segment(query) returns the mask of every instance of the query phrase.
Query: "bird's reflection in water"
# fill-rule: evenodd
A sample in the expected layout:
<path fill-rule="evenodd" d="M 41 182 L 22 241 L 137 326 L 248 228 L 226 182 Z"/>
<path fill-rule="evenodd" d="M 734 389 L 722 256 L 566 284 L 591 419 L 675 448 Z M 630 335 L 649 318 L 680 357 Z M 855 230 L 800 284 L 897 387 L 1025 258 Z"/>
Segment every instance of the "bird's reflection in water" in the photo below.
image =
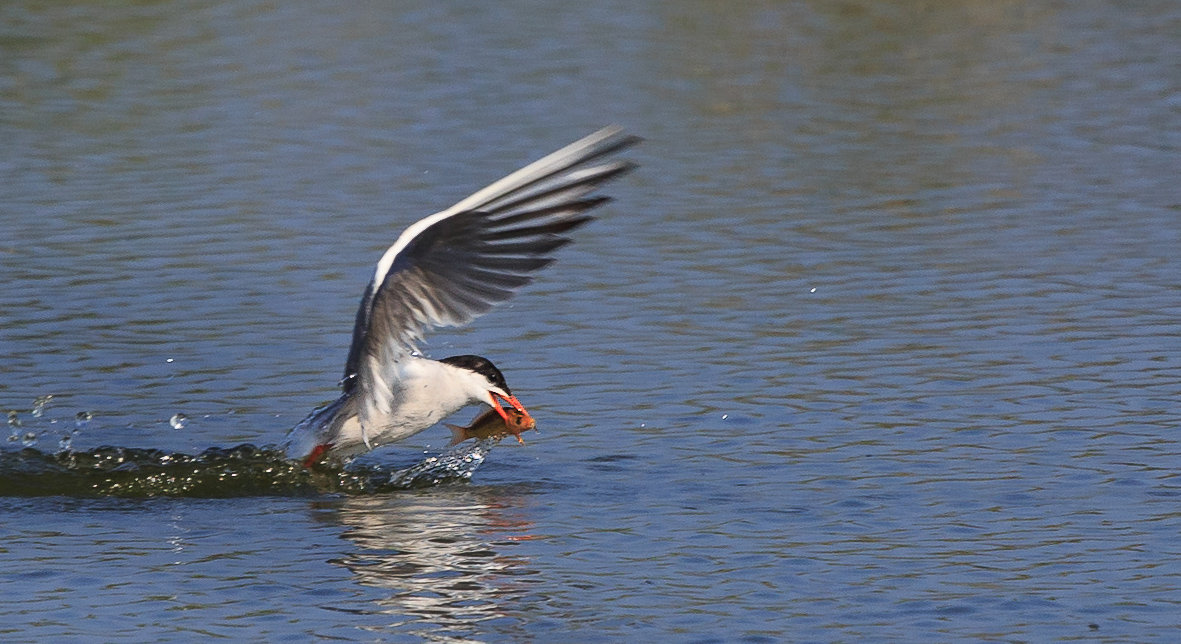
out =
<path fill-rule="evenodd" d="M 358 550 L 333 562 L 347 568 L 365 585 L 388 589 L 391 595 L 378 601 L 379 611 L 402 618 L 389 626 L 400 632 L 421 632 L 433 638 L 470 636 L 479 631 L 478 623 L 494 619 L 515 619 L 512 610 L 529 594 L 529 576 L 537 574 L 528 559 L 511 553 L 518 542 L 532 538 L 532 526 L 521 507 L 528 496 L 505 488 L 448 487 L 386 495 L 349 497 L 341 500 L 336 515 L 347 530 L 341 535 L 355 543 Z M 496 631 L 514 630 L 510 624 L 498 623 Z"/>

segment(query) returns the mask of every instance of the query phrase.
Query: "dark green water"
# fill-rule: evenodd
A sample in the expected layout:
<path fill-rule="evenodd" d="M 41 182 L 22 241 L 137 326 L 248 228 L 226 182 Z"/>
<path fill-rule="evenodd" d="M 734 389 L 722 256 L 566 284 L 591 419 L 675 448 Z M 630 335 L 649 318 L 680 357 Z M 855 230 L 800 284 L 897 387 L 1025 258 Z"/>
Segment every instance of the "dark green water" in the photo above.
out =
<path fill-rule="evenodd" d="M 0 496 L 127 497 L 131 498 L 166 497 L 218 498 L 246 496 L 314 496 L 328 494 L 375 494 L 468 481 L 492 447 L 489 443 L 469 443 L 401 470 L 378 466 L 320 467 L 310 469 L 288 459 L 281 448 L 261 448 L 248 444 L 227 448 L 209 448 L 197 454 L 171 453 L 160 450 L 106 446 L 83 452 L 65 451 L 50 454 L 33 448 L 0 452 Z"/>

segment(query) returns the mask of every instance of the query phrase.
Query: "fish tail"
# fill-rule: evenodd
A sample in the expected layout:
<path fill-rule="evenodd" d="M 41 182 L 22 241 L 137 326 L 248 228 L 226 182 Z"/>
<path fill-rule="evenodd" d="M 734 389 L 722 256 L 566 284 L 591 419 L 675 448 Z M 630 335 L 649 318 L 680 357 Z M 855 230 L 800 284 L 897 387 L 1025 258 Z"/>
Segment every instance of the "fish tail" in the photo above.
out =
<path fill-rule="evenodd" d="M 455 445 L 465 440 L 470 437 L 466 432 L 466 428 L 459 426 L 448 424 L 443 424 L 451 431 L 452 437 L 451 446 Z"/>

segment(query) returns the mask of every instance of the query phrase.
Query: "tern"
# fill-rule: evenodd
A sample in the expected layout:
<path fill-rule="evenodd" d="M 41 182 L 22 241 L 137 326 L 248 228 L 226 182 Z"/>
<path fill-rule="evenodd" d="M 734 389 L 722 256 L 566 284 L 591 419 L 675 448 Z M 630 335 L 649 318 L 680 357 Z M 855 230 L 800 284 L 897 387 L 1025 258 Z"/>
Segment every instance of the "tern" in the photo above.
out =
<path fill-rule="evenodd" d="M 509 387 L 501 371 L 486 357 L 462 355 L 435 360 L 423 356 L 415 346 L 431 328 L 464 326 L 532 281 L 532 274 L 554 262 L 553 252 L 571 241 L 566 234 L 593 219 L 586 212 L 609 201 L 609 197 L 592 195 L 601 185 L 635 168 L 634 162 L 610 157 L 640 140 L 613 126 L 600 130 L 510 174 L 450 207 L 411 224 L 380 257 L 357 311 L 339 399 L 313 411 L 289 432 L 285 446 L 287 455 L 309 467 L 326 460 L 337 462 L 419 433 L 465 407 L 486 403 L 508 422 L 507 404 L 531 422 L 531 417 Z"/>

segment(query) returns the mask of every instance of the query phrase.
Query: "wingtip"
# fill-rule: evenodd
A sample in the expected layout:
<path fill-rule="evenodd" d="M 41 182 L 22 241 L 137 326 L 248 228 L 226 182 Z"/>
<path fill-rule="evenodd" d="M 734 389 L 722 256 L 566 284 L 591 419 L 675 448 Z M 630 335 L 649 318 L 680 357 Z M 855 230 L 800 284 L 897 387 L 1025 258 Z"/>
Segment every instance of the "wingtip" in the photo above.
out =
<path fill-rule="evenodd" d="M 583 147 L 588 148 L 597 148 L 592 155 L 600 156 L 612 153 L 641 143 L 644 139 L 637 135 L 628 133 L 624 127 L 616 124 L 612 124 L 604 127 L 574 143 L 570 144 L 569 148 Z"/>
<path fill-rule="evenodd" d="M 607 138 L 619 136 L 623 136 L 625 139 L 632 140 L 637 143 L 643 141 L 642 137 L 627 132 L 627 128 L 617 123 L 613 123 L 605 126 L 595 132 L 590 136 L 601 136 Z"/>

